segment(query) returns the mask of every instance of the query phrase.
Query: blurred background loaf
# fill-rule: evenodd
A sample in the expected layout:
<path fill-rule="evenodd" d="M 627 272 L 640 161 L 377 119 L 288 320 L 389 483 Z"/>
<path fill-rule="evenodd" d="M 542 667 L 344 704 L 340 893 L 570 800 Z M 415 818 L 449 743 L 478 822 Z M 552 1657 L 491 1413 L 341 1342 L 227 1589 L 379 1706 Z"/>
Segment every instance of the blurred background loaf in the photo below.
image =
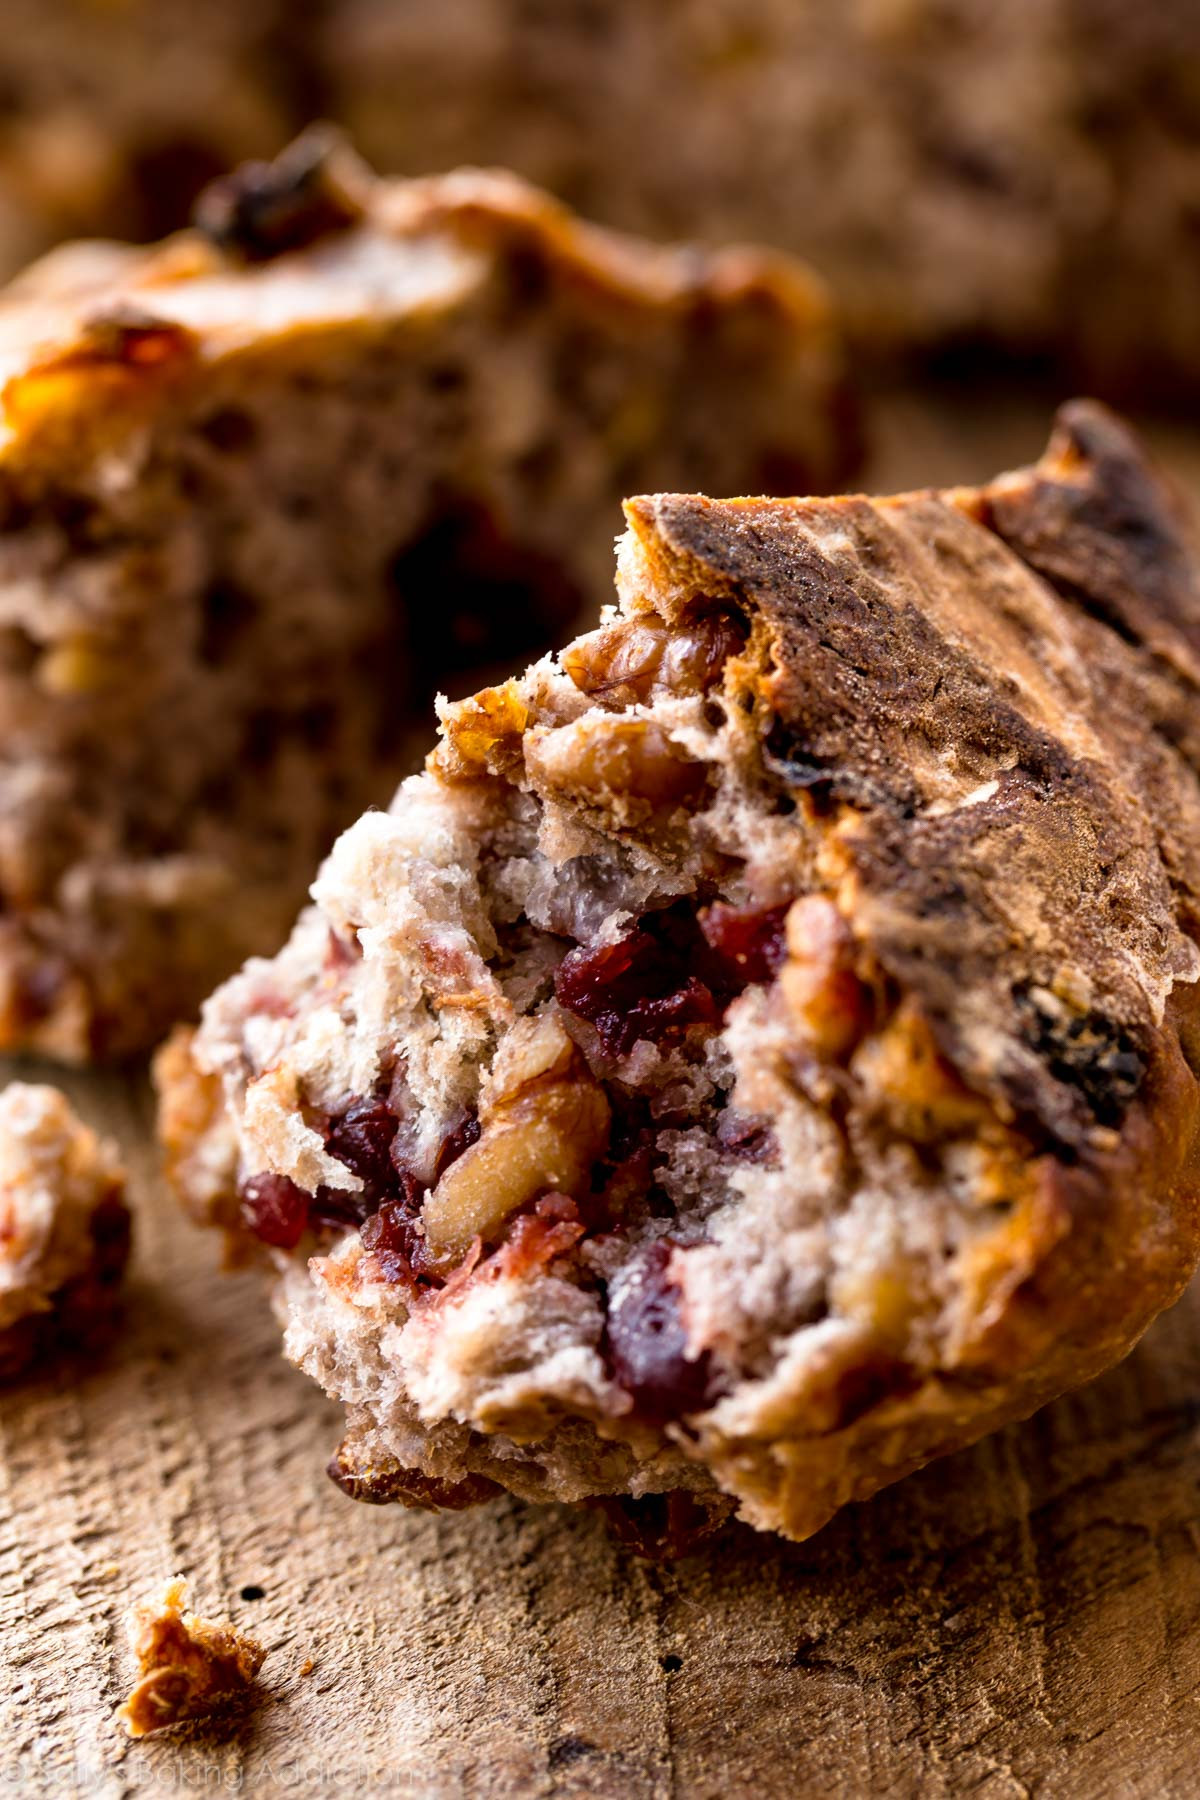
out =
<path fill-rule="evenodd" d="M 505 163 L 602 221 L 660 235 L 760 239 L 809 256 L 833 283 L 861 349 L 939 363 L 984 349 L 1123 399 L 1179 398 L 1200 383 L 1200 7 L 1192 0 L 838 0 L 268 0 L 2 0 L 0 17 L 0 275 L 67 235 L 153 237 L 181 223 L 198 188 L 242 157 L 270 154 L 315 115 L 345 123 L 362 152 L 383 172 L 423 173 L 463 162 Z"/>

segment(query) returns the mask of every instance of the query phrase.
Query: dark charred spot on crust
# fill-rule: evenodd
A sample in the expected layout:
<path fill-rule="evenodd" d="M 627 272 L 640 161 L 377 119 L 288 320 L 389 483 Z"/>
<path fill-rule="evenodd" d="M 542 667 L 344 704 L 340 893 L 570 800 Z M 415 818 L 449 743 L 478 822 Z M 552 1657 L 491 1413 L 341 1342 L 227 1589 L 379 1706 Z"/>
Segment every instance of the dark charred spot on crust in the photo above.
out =
<path fill-rule="evenodd" d="M 434 1512 L 464 1510 L 495 1498 L 504 1490 L 485 1476 L 471 1474 L 453 1483 L 402 1466 L 391 1457 L 367 1455 L 348 1438 L 339 1445 L 327 1467 L 329 1478 L 350 1498 L 370 1504 L 400 1504 L 412 1509 Z"/>
<path fill-rule="evenodd" d="M 301 135 L 271 162 L 250 162 L 208 186 L 199 196 L 194 211 L 195 226 L 226 252 L 256 263 L 307 246 L 325 236 L 355 224 L 363 217 L 362 177 L 342 135 L 330 126 L 315 126 Z"/>
<path fill-rule="evenodd" d="M 211 667 L 224 665 L 236 651 L 245 633 L 253 622 L 257 612 L 256 598 L 239 583 L 227 576 L 212 579 L 201 595 L 197 653 L 201 661 Z"/>
<path fill-rule="evenodd" d="M 623 1546 L 647 1561 L 669 1562 L 689 1555 L 721 1531 L 733 1517 L 736 1502 L 726 1494 L 680 1490 L 640 1497 L 596 1497 L 585 1503 L 602 1513 L 613 1535 Z"/>
<path fill-rule="evenodd" d="M 1099 1125 L 1118 1127 L 1141 1086 L 1148 1064 L 1130 1031 L 1098 1012 L 1075 1013 L 1025 987 L 1013 995 L 1025 1025 L 1025 1041 L 1044 1063 L 1053 1077 L 1078 1092 Z"/>
<path fill-rule="evenodd" d="M 798 792 L 806 796 L 813 812 L 819 817 L 831 815 L 840 802 L 863 807 L 875 806 L 895 809 L 901 817 L 911 817 L 915 809 L 913 797 L 907 797 L 897 804 L 877 783 L 833 762 L 817 757 L 807 745 L 806 735 L 777 716 L 770 720 L 762 740 L 763 766 L 786 790 L 789 800 Z"/>

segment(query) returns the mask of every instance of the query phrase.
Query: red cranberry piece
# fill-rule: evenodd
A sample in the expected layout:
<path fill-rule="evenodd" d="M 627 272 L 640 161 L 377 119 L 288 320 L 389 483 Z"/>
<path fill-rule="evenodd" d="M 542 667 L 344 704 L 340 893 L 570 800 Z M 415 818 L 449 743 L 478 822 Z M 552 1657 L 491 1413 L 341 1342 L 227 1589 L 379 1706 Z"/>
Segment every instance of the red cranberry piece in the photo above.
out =
<path fill-rule="evenodd" d="M 656 1040 L 671 1028 L 682 1028 L 695 1024 L 718 1026 L 721 1019 L 721 1010 L 708 987 L 692 975 L 674 993 L 639 1001 L 624 1018 L 618 1018 L 609 1031 L 609 1046 L 617 1054 L 626 1054 L 641 1037 Z"/>
<path fill-rule="evenodd" d="M 615 944 L 568 952 L 555 975 L 555 990 L 560 1006 L 593 1023 L 605 1049 L 612 1055 L 625 1055 L 640 1038 L 656 1039 L 672 1028 L 719 1023 L 720 1012 L 706 984 L 689 971 L 677 945 L 660 943 L 649 931 L 639 928 Z"/>
<path fill-rule="evenodd" d="M 658 947 L 649 933 L 639 929 L 614 943 L 589 949 L 577 948 L 566 955 L 555 974 L 555 992 L 560 1005 L 579 1016 L 594 1022 L 607 1013 L 634 1004 L 653 979 Z"/>
<path fill-rule="evenodd" d="M 512 1223 L 506 1239 L 497 1256 L 498 1264 L 506 1275 L 523 1276 L 549 1264 L 572 1249 L 586 1231 L 577 1208 L 570 1196 L 552 1192 L 541 1196 L 529 1210 L 518 1215 Z"/>
<path fill-rule="evenodd" d="M 250 1231 L 266 1244 L 286 1249 L 294 1248 L 304 1233 L 308 1220 L 310 1196 L 287 1176 L 265 1173 L 251 1177 L 242 1184 L 240 1194 L 242 1218 Z"/>
<path fill-rule="evenodd" d="M 363 1184 L 362 1198 L 368 1205 L 381 1199 L 395 1189 L 395 1177 L 390 1152 L 397 1130 L 397 1121 L 384 1100 L 358 1098 L 337 1118 L 331 1122 L 326 1134 L 325 1146 L 329 1153 L 360 1178 Z"/>
<path fill-rule="evenodd" d="M 418 1252 L 421 1239 L 416 1227 L 415 1215 L 404 1202 L 388 1201 L 360 1227 L 363 1245 L 376 1258 L 382 1278 L 389 1283 L 412 1286 L 417 1281 L 412 1259 Z"/>
<path fill-rule="evenodd" d="M 770 908 L 740 908 L 718 902 L 699 913 L 699 925 L 708 946 L 720 961 L 726 981 L 737 989 L 756 983 L 767 983 L 777 974 L 786 956 L 785 923 L 790 902 Z"/>
<path fill-rule="evenodd" d="M 609 1361 L 614 1379 L 632 1398 L 640 1415 L 660 1423 L 700 1409 L 709 1401 L 712 1371 L 707 1353 L 693 1359 L 686 1355 L 686 1336 L 680 1315 L 678 1290 L 666 1277 L 672 1246 L 661 1240 L 648 1246 L 621 1284 L 615 1302 L 609 1306 L 606 1334 Z"/>
<path fill-rule="evenodd" d="M 383 1279 L 399 1285 L 415 1286 L 420 1282 L 440 1282 L 442 1278 L 430 1261 L 427 1243 L 419 1222 L 421 1202 L 425 1191 L 418 1183 L 410 1182 L 409 1190 L 403 1198 L 385 1201 L 375 1213 L 362 1224 L 360 1229 L 363 1246 L 375 1256 Z"/>
<path fill-rule="evenodd" d="M 359 1193 L 334 1188 L 321 1184 L 312 1197 L 309 1210 L 309 1224 L 315 1226 L 319 1225 L 339 1230 L 357 1227 L 365 1216 L 367 1208 L 365 1196 Z"/>
<path fill-rule="evenodd" d="M 477 1114 L 467 1112 L 455 1127 L 443 1138 L 435 1163 L 433 1180 L 435 1185 L 447 1168 L 472 1145 L 477 1142 L 481 1134 L 481 1128 Z"/>

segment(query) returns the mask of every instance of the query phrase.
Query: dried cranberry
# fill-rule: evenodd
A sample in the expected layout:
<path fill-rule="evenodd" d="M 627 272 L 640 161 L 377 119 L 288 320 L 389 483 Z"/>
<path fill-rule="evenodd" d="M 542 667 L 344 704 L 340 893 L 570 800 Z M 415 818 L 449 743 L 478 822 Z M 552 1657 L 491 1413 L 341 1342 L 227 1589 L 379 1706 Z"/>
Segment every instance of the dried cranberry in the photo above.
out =
<path fill-rule="evenodd" d="M 668 1030 L 694 1024 L 717 1025 L 721 1013 L 707 985 L 689 970 L 677 946 L 662 941 L 645 928 L 639 928 L 614 944 L 568 952 L 555 975 L 555 993 L 561 1007 L 592 1022 L 605 1049 L 612 1055 L 625 1055 L 640 1038 L 658 1039 Z"/>
<path fill-rule="evenodd" d="M 504 1243 L 493 1260 L 498 1271 L 509 1277 L 523 1277 L 549 1264 L 572 1249 L 585 1232 L 576 1204 L 569 1196 L 552 1192 L 542 1196 L 526 1211 L 519 1214 L 511 1223 Z"/>
<path fill-rule="evenodd" d="M 476 1113 L 466 1113 L 458 1124 L 443 1138 L 435 1161 L 433 1181 L 435 1185 L 446 1169 L 472 1145 L 477 1142 L 481 1134 L 481 1127 Z"/>
<path fill-rule="evenodd" d="M 709 1401 L 712 1379 L 708 1354 L 693 1359 L 686 1355 L 686 1335 L 680 1315 L 678 1291 L 666 1276 L 672 1246 L 660 1240 L 647 1247 L 621 1284 L 614 1302 L 609 1307 L 606 1331 L 608 1358 L 614 1379 L 632 1398 L 640 1415 L 661 1422 L 701 1409 Z"/>
<path fill-rule="evenodd" d="M 682 1028 L 695 1024 L 718 1026 L 723 1012 L 709 988 L 695 976 L 689 976 L 681 987 L 668 995 L 639 1001 L 619 1023 L 611 1044 L 617 1054 L 625 1054 L 641 1037 L 655 1040 L 672 1028 Z"/>
<path fill-rule="evenodd" d="M 431 1262 L 427 1244 L 420 1222 L 420 1207 L 424 1190 L 414 1183 L 409 1194 L 403 1198 L 386 1201 L 360 1228 L 363 1246 L 374 1255 L 383 1281 L 412 1288 L 423 1282 L 440 1282 L 441 1276 Z"/>
<path fill-rule="evenodd" d="M 291 1179 L 280 1174 L 264 1173 L 249 1178 L 240 1186 L 241 1215 L 249 1230 L 266 1244 L 285 1249 L 294 1248 L 304 1233 L 308 1220 L 310 1196 Z"/>
<path fill-rule="evenodd" d="M 309 1209 L 309 1223 L 313 1226 L 323 1226 L 338 1230 L 344 1230 L 358 1226 L 367 1213 L 368 1206 L 362 1193 L 335 1188 L 322 1184 L 311 1198 Z"/>
<path fill-rule="evenodd" d="M 369 1205 L 375 1203 L 395 1190 L 395 1176 L 390 1153 L 398 1122 L 384 1100 L 358 1098 L 328 1127 L 325 1140 L 326 1150 L 360 1179 L 363 1185 L 362 1199 Z"/>
<path fill-rule="evenodd" d="M 647 931 L 638 929 L 614 943 L 589 949 L 577 948 L 566 955 L 555 974 L 555 992 L 560 1006 L 593 1022 L 623 1003 L 635 1004 L 645 980 L 651 979 L 657 954 L 657 945 Z"/>
<path fill-rule="evenodd" d="M 718 902 L 703 910 L 698 917 L 700 929 L 708 946 L 722 962 L 726 981 L 739 988 L 755 983 L 768 983 L 778 972 L 786 956 L 785 925 L 789 904 L 766 908 L 740 908 Z"/>

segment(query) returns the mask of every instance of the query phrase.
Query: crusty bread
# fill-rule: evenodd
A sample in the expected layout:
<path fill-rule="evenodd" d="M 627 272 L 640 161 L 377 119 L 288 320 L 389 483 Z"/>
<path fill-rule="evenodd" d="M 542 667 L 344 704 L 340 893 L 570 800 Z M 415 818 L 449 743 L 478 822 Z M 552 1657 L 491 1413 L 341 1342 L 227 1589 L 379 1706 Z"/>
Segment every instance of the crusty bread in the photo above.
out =
<path fill-rule="evenodd" d="M 620 614 L 524 675 L 443 710 L 443 739 L 424 772 L 341 837 L 284 952 L 250 965 L 207 1003 L 198 1035 L 174 1040 L 158 1067 L 170 1174 L 195 1215 L 272 1245 L 288 1355 L 347 1405 L 348 1433 L 333 1473 L 360 1497 L 465 1505 L 498 1484 L 530 1497 L 724 1493 L 752 1524 L 803 1538 L 841 1505 L 1037 1406 L 1117 1360 L 1185 1282 L 1197 1257 L 1200 571 L 1190 526 L 1118 420 L 1083 402 L 1065 408 L 1043 461 L 983 489 L 827 500 L 633 499 L 619 556 Z"/>
<path fill-rule="evenodd" d="M 70 1059 L 146 1048 L 250 952 L 277 948 L 334 834 L 371 802 L 385 803 L 406 766 L 405 727 L 440 678 L 527 653 L 565 634 L 584 591 L 608 567 L 619 498 L 633 484 L 710 480 L 727 487 L 792 490 L 828 481 L 852 451 L 836 335 L 820 285 L 788 260 L 741 249 L 711 254 L 655 248 L 588 228 L 540 193 L 501 173 L 464 172 L 415 183 L 377 183 L 337 139 L 318 132 L 209 190 L 199 208 L 201 228 L 145 253 L 87 245 L 54 254 L 0 299 L 0 898 L 0 1047 L 27 1044 Z"/>
<path fill-rule="evenodd" d="M 103 1343 L 112 1326 L 129 1245 L 129 1216 L 124 1200 L 125 1175 L 115 1148 L 81 1123 L 61 1093 L 53 1087 L 13 1082 L 0 1093 L 0 1379 L 34 1369 L 60 1348 L 95 1349 Z"/>

